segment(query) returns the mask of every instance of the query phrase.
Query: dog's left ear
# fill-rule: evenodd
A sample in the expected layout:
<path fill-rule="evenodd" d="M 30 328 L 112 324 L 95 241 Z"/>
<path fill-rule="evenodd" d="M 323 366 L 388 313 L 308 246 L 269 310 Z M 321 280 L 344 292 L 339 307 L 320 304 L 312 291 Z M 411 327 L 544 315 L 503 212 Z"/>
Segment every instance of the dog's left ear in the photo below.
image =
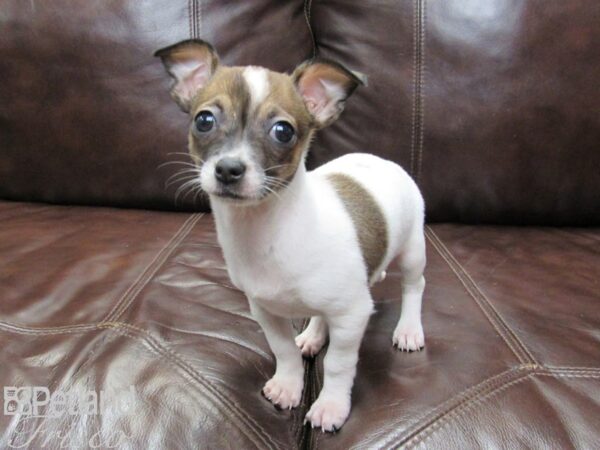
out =
<path fill-rule="evenodd" d="M 168 73 L 175 80 L 170 91 L 172 97 L 185 112 L 189 112 L 192 99 L 197 92 L 205 86 L 217 69 L 219 62 L 218 55 L 212 46 L 208 43 L 199 39 L 190 39 L 156 51 L 154 55 L 160 58 Z"/>
<path fill-rule="evenodd" d="M 319 128 L 325 127 L 337 119 L 343 110 L 345 101 L 359 85 L 366 85 L 366 77 L 362 74 L 348 70 L 340 64 L 329 60 L 320 59 L 307 61 L 296 68 L 292 74 L 292 78 L 305 103 L 306 107 L 315 120 Z"/>

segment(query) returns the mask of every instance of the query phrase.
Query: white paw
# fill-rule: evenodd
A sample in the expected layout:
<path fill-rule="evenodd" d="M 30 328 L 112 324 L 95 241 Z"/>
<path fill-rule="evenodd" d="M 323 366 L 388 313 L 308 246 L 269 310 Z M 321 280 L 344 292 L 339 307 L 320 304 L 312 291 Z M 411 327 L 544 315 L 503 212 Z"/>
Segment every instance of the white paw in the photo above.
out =
<path fill-rule="evenodd" d="M 311 328 L 308 328 L 305 330 L 295 338 L 296 345 L 301 349 L 301 352 L 304 357 L 312 357 L 316 355 L 322 348 L 325 343 L 326 337 L 326 333 L 324 332 L 321 333 L 313 331 Z"/>
<path fill-rule="evenodd" d="M 321 431 L 334 432 L 340 429 L 348 417 L 351 405 L 349 396 L 341 399 L 320 395 L 316 401 L 312 405 L 305 418 L 305 423 L 310 422 L 312 428 L 321 428 Z"/>
<path fill-rule="evenodd" d="M 404 323 L 400 322 L 394 331 L 392 340 L 395 347 L 402 351 L 420 351 L 420 349 L 424 347 L 424 334 L 421 322 L 419 321 L 416 323 Z"/>
<path fill-rule="evenodd" d="M 291 409 L 299 405 L 302 396 L 303 384 L 303 377 L 296 379 L 289 377 L 281 377 L 275 376 L 266 383 L 261 392 L 266 398 L 278 408 L 283 409 Z"/>

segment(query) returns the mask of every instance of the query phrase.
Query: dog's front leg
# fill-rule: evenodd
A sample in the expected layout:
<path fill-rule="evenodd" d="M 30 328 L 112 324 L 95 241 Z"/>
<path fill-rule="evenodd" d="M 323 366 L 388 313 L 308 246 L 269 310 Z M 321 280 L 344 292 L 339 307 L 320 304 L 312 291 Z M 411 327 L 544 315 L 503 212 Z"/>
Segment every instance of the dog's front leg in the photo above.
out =
<path fill-rule="evenodd" d="M 265 385 L 262 391 L 263 395 L 277 407 L 285 409 L 290 409 L 299 405 L 301 399 L 304 381 L 304 369 L 300 349 L 295 345 L 293 328 L 290 320 L 272 314 L 250 299 L 250 308 L 253 316 L 263 329 L 268 343 L 276 359 L 276 370 L 274 375 Z"/>
<path fill-rule="evenodd" d="M 370 296 L 367 292 L 367 298 L 362 298 L 360 304 L 355 305 L 342 315 L 326 318 L 329 329 L 329 336 L 330 342 L 324 361 L 324 384 L 319 396 L 310 409 L 306 416 L 306 420 L 310 422 L 312 427 L 320 428 L 324 431 L 335 431 L 341 427 L 348 417 L 351 406 L 351 392 L 356 371 L 359 347 L 367 324 L 372 311 L 372 301 Z"/>

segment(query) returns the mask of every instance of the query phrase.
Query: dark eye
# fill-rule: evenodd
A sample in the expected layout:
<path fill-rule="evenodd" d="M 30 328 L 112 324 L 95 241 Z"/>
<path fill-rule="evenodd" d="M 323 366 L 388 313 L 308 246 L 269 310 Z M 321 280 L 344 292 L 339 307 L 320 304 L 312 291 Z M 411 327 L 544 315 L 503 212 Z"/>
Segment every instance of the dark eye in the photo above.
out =
<path fill-rule="evenodd" d="M 269 134 L 272 138 L 281 143 L 289 143 L 294 137 L 295 132 L 294 129 L 290 123 L 283 121 L 279 121 L 274 124 L 271 129 Z"/>
<path fill-rule="evenodd" d="M 216 119 L 212 112 L 208 111 L 202 111 L 198 113 L 195 119 L 195 126 L 198 131 L 202 133 L 208 132 L 208 131 L 212 130 L 215 124 Z"/>

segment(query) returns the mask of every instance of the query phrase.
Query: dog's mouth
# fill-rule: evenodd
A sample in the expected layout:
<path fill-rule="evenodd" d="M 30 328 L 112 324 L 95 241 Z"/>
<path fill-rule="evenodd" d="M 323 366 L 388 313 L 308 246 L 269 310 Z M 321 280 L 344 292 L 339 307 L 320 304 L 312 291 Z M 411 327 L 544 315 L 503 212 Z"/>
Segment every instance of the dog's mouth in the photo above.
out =
<path fill-rule="evenodd" d="M 251 205 L 259 203 L 263 201 L 267 197 L 268 193 L 261 191 L 255 194 L 251 195 L 244 195 L 229 188 L 223 187 L 212 192 L 209 194 L 223 201 L 234 204 L 241 205 Z"/>
<path fill-rule="evenodd" d="M 215 196 L 226 199 L 233 200 L 243 200 L 241 201 L 248 199 L 248 197 L 239 194 L 230 190 L 226 189 L 217 190 L 217 191 L 211 194 Z"/>
<path fill-rule="evenodd" d="M 265 185 L 263 185 L 253 193 L 249 194 L 241 194 L 237 189 L 224 186 L 219 187 L 209 194 L 229 203 L 234 203 L 240 205 L 254 205 L 262 202 L 268 199 L 280 196 L 279 195 L 279 189 L 276 190 Z"/>

